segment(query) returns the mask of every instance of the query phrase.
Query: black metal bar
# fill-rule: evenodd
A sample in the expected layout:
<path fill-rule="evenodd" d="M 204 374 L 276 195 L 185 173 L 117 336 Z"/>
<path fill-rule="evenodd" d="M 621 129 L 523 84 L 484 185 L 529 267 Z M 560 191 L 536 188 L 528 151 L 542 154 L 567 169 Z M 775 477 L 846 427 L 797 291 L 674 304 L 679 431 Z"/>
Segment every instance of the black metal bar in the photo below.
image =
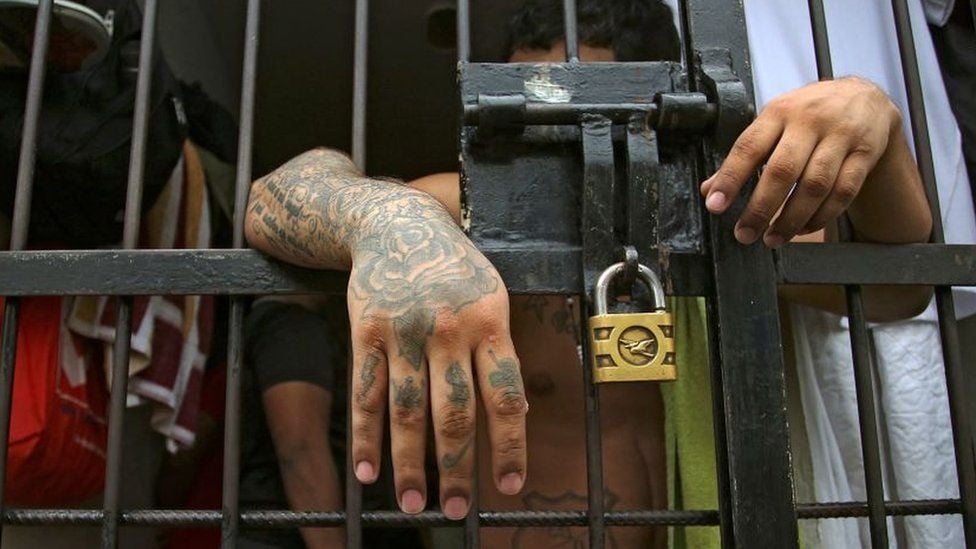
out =
<path fill-rule="evenodd" d="M 870 348 L 870 341 L 866 326 L 861 287 L 856 286 L 845 286 L 850 326 L 849 330 L 852 347 L 852 355 L 859 426 L 866 487 L 866 493 L 869 511 L 869 523 L 872 547 L 879 549 L 888 547 L 887 522 L 885 516 L 884 492 L 882 476 L 880 450 L 871 367 Z"/>
<path fill-rule="evenodd" d="M 709 329 L 708 334 L 710 378 L 711 384 L 712 411 L 716 458 L 716 474 L 719 523 L 722 546 L 728 548 L 735 547 L 735 534 L 733 526 L 732 499 L 729 460 L 729 447 L 728 443 L 724 396 L 724 382 L 722 376 L 720 343 L 717 330 Z M 706 312 L 709 319 L 718 318 L 718 305 L 714 297 L 706 299 Z"/>
<path fill-rule="evenodd" d="M 343 294 L 349 280 L 344 272 L 306 269 L 281 262 L 253 250 L 145 250 L 51 251 L 0 252 L 0 295 L 14 296 L 69 295 L 237 295 L 318 293 Z M 922 244 L 893 246 L 863 243 L 833 243 L 829 244 L 788 244 L 774 254 L 779 284 L 937 285 L 976 286 L 976 246 Z M 579 246 L 542 251 L 484 248 L 485 256 L 497 266 L 511 293 L 572 294 L 581 286 Z M 662 281 L 673 290 L 673 295 L 704 295 L 710 287 L 703 281 L 681 280 L 682 272 L 696 272 L 707 259 L 697 255 L 672 253 L 669 258 L 671 268 L 662 273 Z M 515 264 L 532 259 L 536 271 L 530 279 L 511 274 Z M 926 264 L 925 272 L 913 267 Z"/>
<path fill-rule="evenodd" d="M 566 53 L 566 58 L 569 63 L 575 63 L 579 62 L 579 42 L 577 18 L 577 9 L 576 0 L 563 0 L 564 28 L 564 38 Z"/>
<path fill-rule="evenodd" d="M 53 0 L 41 0 L 38 5 L 28 82 L 23 131 L 20 148 L 10 244 L 9 249 L 15 251 L 22 250 L 26 245 L 29 225 L 38 129 L 49 37 Z M 8 445 L 5 441 L 9 439 L 13 382 L 15 371 L 20 302 L 15 298 L 7 298 L 5 302 L 4 319 L 2 331 L 2 350 L 0 354 L 0 442 L 0 488 L 0 512 L 4 507 L 4 496 L 6 484 Z M 0 524 L 0 540 L 2 540 L 3 528 Z"/>
<path fill-rule="evenodd" d="M 369 31 L 369 0 L 356 0 L 354 40 L 353 103 L 351 152 L 353 161 L 357 167 L 365 173 L 367 155 L 366 132 L 367 114 Z M 362 486 L 355 477 L 355 465 L 352 459 L 352 424 L 350 410 L 347 410 L 347 424 L 346 435 L 347 457 L 346 496 L 345 500 L 346 512 L 349 519 L 346 525 L 346 548 L 351 549 L 360 549 L 362 545 Z M 349 394 L 351 394 L 352 367 L 349 367 Z"/>
<path fill-rule="evenodd" d="M 877 244 L 855 243 L 834 243 L 830 244 L 789 244 L 780 249 L 775 255 L 779 284 L 934 285 L 971 286 L 976 284 L 976 245 L 945 245 L 923 244 L 893 246 Z M 925 265 L 925 270 L 918 269 L 917 265 Z"/>
<path fill-rule="evenodd" d="M 479 464 L 477 448 L 477 439 L 475 439 L 473 451 L 474 459 L 471 500 L 471 505 L 467 517 L 465 518 L 464 527 L 465 549 L 479 549 L 480 545 L 480 517 L 479 513 L 480 505 L 480 501 Z"/>
<path fill-rule="evenodd" d="M 354 162 L 359 169 L 365 172 L 366 168 L 366 113 L 368 65 L 369 23 L 369 0 L 356 0 L 356 5 L 354 35 L 353 103 L 351 155 Z"/>
<path fill-rule="evenodd" d="M 607 524 L 613 526 L 642 526 L 655 525 L 678 526 L 712 526 L 720 523 L 716 510 L 656 510 L 622 510 L 606 512 L 604 516 Z M 586 526 L 589 520 L 586 511 L 481 511 L 478 516 L 484 527 L 517 527 Z M 243 511 L 240 516 L 241 523 L 249 527 L 267 529 L 308 526 L 323 527 L 341 527 L 347 522 L 344 512 L 276 511 Z M 6 509 L 2 516 L 4 525 L 36 526 L 45 525 L 94 526 L 101 524 L 103 511 L 83 509 Z M 134 527 L 175 526 L 220 526 L 223 514 L 216 510 L 129 510 L 121 513 L 121 524 Z M 364 512 L 363 519 L 368 526 L 379 528 L 413 526 L 449 526 L 457 524 L 439 512 L 428 511 L 415 516 L 393 511 Z M 960 514 L 961 502 L 957 499 L 887 501 L 886 513 L 890 516 L 916 516 Z M 799 519 L 824 519 L 864 517 L 868 514 L 867 502 L 832 502 L 828 503 L 805 503 L 797 505 Z"/>
<path fill-rule="evenodd" d="M 851 322 L 850 332 L 860 439 L 865 479 L 865 487 L 869 510 L 869 523 L 872 547 L 879 549 L 889 546 L 884 507 L 884 492 L 876 411 L 871 369 L 869 336 L 866 328 L 861 287 L 855 286 L 846 286 L 845 291 L 849 317 Z M 820 80 L 832 80 L 833 74 L 828 33 L 822 0 L 808 0 L 818 75 Z M 842 222 L 846 230 L 842 230 L 843 240 L 849 240 L 851 234 L 849 221 L 846 217 Z"/>
<path fill-rule="evenodd" d="M 108 549 L 118 547 L 120 504 L 120 489 L 122 470 L 123 433 L 127 394 L 131 337 L 132 297 L 120 297 L 117 310 L 116 334 L 113 349 L 111 392 L 107 445 L 105 492 L 103 506 L 104 512 L 102 523 L 102 547 Z"/>
<path fill-rule="evenodd" d="M 234 549 L 237 545 L 239 526 L 240 417 L 243 323 L 245 304 L 243 297 L 234 297 L 230 302 L 224 438 L 224 458 L 223 469 L 221 545 L 223 549 Z M 261 0 L 248 0 L 245 30 L 245 43 L 242 78 L 240 125 L 233 220 L 233 245 L 236 249 L 245 247 L 244 230 L 245 211 L 251 182 L 252 154 Z"/>
<path fill-rule="evenodd" d="M 823 0 L 808 0 L 809 15 L 811 20 L 811 27 L 813 34 L 814 48 L 819 80 L 829 80 L 833 78 L 833 72 L 827 28 Z"/>
<path fill-rule="evenodd" d="M 118 308 L 115 338 L 112 359 L 111 392 L 107 444 L 105 483 L 103 501 L 102 548 L 112 549 L 118 546 L 124 425 L 128 387 L 133 302 L 130 297 L 121 297 L 118 301 Z M 144 7 L 139 61 L 133 121 L 133 130 L 128 177 L 123 236 L 123 249 L 133 249 L 138 246 L 139 228 L 141 216 L 146 147 L 148 135 L 149 105 L 153 70 L 158 6 L 158 0 L 147 0 Z"/>
<path fill-rule="evenodd" d="M 963 507 L 963 522 L 966 542 L 969 547 L 976 547 L 976 456 L 974 456 L 972 434 L 970 430 L 965 391 L 966 385 L 964 366 L 959 343 L 954 304 L 951 288 L 946 286 L 936 286 L 935 292 L 944 362 L 960 496 Z M 893 9 L 903 75 L 907 94 L 917 162 L 932 212 L 933 230 L 931 241 L 940 244 L 944 242 L 944 234 L 927 119 L 917 57 L 907 2 L 903 0 L 892 0 Z"/>
<path fill-rule="evenodd" d="M 656 119 L 655 115 L 659 107 L 653 103 L 635 103 L 627 104 L 613 103 L 601 104 L 555 103 L 530 102 L 525 105 L 524 124 L 529 125 L 577 125 L 585 115 L 597 115 L 606 117 L 619 124 L 628 123 L 634 114 L 645 114 L 648 118 L 649 125 L 653 126 Z M 465 125 L 474 126 L 478 125 L 481 118 L 482 106 L 469 103 L 464 105 L 464 115 L 463 120 Z"/>
<path fill-rule="evenodd" d="M 2 352 L 0 352 L 0 415 L 0 432 L 1 440 L 9 440 L 12 397 L 13 379 L 15 371 L 18 332 L 19 308 L 20 302 L 19 298 L 6 298 L 3 319 L 2 342 Z M 6 485 L 6 468 L 8 449 L 8 444 L 0 444 L 0 511 L 5 511 L 3 495 Z M 3 525 L 0 523 L 0 539 L 2 539 Z"/>
<path fill-rule="evenodd" d="M 251 182 L 253 136 L 259 36 L 261 0 L 248 0 L 245 34 L 245 45 L 242 76 L 239 141 L 236 178 L 234 215 L 233 224 L 233 248 L 245 248 L 244 231 L 245 213 Z"/>
<path fill-rule="evenodd" d="M 243 321 L 245 305 L 242 297 L 236 297 L 231 300 L 229 316 L 228 357 L 224 431 L 224 465 L 223 469 L 221 543 L 222 549 L 232 549 L 237 546 L 237 538 L 239 531 L 239 484 L 240 450 L 240 406 L 241 394 L 240 381 L 243 364 Z"/>
<path fill-rule="evenodd" d="M 355 465 L 353 457 L 351 440 L 353 429 L 351 410 L 346 410 L 346 471 L 345 494 L 345 515 L 348 519 L 345 524 L 346 530 L 346 549 L 361 549 L 362 545 L 362 486 L 355 474 Z M 353 369 L 351 361 L 347 370 L 347 395 L 353 395 Z M 351 340 L 347 340 L 347 348 L 351 349 Z"/>
<path fill-rule="evenodd" d="M 29 76 L 22 137 L 19 159 L 10 246 L 10 250 L 22 250 L 27 242 L 36 154 L 37 136 L 44 83 L 45 69 L 48 47 L 53 0 L 42 0 L 38 3 Z"/>
<path fill-rule="evenodd" d="M 470 0 L 457 0 L 456 11 L 457 56 L 460 63 L 466 63 L 470 61 L 471 51 L 470 9 Z"/>
<path fill-rule="evenodd" d="M 760 243 L 745 247 L 733 239 L 733 227 L 745 204 L 741 197 L 722 216 L 709 216 L 710 247 L 714 265 L 715 315 L 710 319 L 718 340 L 728 449 L 732 523 L 736 547 L 798 547 L 798 537 L 786 412 L 785 380 L 772 256 Z M 712 137 L 702 143 L 703 171 L 713 173 L 749 116 L 748 102 L 752 87 L 742 2 L 715 2 L 708 0 L 684 0 L 684 22 L 689 58 L 697 63 L 691 91 L 708 92 L 710 101 L 724 102 Z M 753 179 L 744 190 L 744 196 L 750 195 L 755 183 Z"/>
<path fill-rule="evenodd" d="M 600 271 L 611 265 L 614 245 L 613 232 L 614 160 L 610 121 L 600 117 L 591 117 L 584 120 L 582 127 L 582 142 L 584 169 L 583 182 L 583 200 L 581 224 L 583 249 L 582 259 L 583 282 L 581 289 L 574 293 L 588 296 Z M 605 545 L 604 493 L 601 428 L 600 417 L 599 394 L 588 359 L 590 351 L 586 335 L 580 338 L 583 360 L 582 367 L 585 410 L 586 455 L 589 547 L 593 549 L 602 549 Z"/>

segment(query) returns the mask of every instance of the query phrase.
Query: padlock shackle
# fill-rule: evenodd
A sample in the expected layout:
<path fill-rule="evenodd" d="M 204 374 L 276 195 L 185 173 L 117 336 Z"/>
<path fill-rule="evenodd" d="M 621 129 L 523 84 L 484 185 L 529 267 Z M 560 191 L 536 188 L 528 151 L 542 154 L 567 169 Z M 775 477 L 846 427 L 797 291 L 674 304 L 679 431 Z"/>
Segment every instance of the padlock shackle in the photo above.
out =
<path fill-rule="evenodd" d="M 594 302 L 595 314 L 608 314 L 608 291 L 612 280 L 625 271 L 626 265 L 623 261 L 610 266 L 597 279 L 594 290 Z M 666 299 L 662 284 L 654 271 L 642 264 L 638 264 L 637 278 L 643 282 L 652 293 L 656 310 L 663 310 L 666 306 Z"/>

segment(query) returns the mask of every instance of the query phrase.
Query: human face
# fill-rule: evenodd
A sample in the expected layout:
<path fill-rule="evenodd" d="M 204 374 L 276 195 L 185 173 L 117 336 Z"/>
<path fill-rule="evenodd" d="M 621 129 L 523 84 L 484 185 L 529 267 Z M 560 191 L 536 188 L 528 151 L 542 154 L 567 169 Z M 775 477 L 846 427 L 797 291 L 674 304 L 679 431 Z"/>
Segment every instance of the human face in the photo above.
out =
<path fill-rule="evenodd" d="M 564 41 L 560 40 L 547 50 L 534 49 L 530 50 L 522 49 L 515 51 L 510 58 L 508 62 L 528 62 L 532 63 L 551 62 L 557 63 L 566 61 Z M 580 56 L 580 60 L 584 62 L 611 62 L 616 60 L 612 49 L 605 47 L 594 47 L 584 44 L 580 44 L 579 50 Z"/>

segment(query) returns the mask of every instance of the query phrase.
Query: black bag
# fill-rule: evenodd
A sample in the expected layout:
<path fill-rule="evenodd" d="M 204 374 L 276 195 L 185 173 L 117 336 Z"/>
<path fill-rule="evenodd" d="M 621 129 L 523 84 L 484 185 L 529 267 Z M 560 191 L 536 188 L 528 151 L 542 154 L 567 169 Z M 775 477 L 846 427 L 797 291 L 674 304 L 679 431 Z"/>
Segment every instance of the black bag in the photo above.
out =
<path fill-rule="evenodd" d="M 141 13 L 133 0 L 90 0 L 84 3 L 101 14 L 114 9 L 114 30 L 110 46 L 103 59 L 91 67 L 66 73 L 49 70 L 46 75 L 38 137 L 29 240 L 33 244 L 58 244 L 73 247 L 92 247 L 119 243 L 121 238 L 131 143 L 141 21 Z M 177 82 L 158 50 L 155 56 L 146 153 L 142 210 L 150 208 L 169 178 L 179 158 L 186 131 Z M 0 74 L 0 208 L 9 217 L 12 213 L 26 97 L 27 74 L 20 72 Z"/>

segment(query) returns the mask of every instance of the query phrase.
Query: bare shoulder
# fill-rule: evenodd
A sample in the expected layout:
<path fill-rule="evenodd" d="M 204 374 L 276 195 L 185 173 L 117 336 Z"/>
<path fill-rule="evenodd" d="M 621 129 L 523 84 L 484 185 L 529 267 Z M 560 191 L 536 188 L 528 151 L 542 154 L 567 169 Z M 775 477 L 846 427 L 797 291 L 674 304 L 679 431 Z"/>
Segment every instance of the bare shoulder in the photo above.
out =
<path fill-rule="evenodd" d="M 413 188 L 430 194 L 445 206 L 451 214 L 456 223 L 460 221 L 460 177 L 458 173 L 452 172 L 447 172 L 425 176 L 409 182 L 408 185 Z"/>

